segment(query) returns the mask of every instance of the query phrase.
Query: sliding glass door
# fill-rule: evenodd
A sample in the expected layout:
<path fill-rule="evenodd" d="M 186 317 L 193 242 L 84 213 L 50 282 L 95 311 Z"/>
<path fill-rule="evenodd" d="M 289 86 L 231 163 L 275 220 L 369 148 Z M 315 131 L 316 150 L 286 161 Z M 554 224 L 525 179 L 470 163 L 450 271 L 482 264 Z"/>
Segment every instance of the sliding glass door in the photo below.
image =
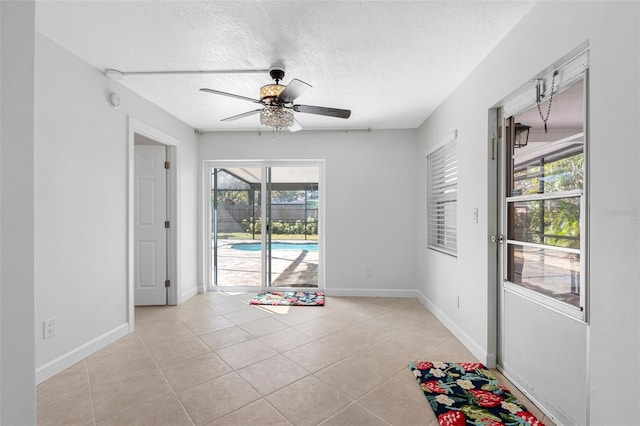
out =
<path fill-rule="evenodd" d="M 211 193 L 212 283 L 221 286 L 249 286 L 258 287 L 262 285 L 261 248 L 262 180 L 262 169 L 258 167 L 212 167 L 211 172 Z"/>
<path fill-rule="evenodd" d="M 267 240 L 267 258 L 268 262 L 267 285 L 275 287 L 318 287 L 318 192 L 319 170 L 317 166 L 278 166 L 267 168 L 268 179 L 267 188 L 267 215 L 268 219 Z"/>
<path fill-rule="evenodd" d="M 322 162 L 315 161 L 287 162 L 261 162 L 243 163 L 230 162 L 211 162 L 209 169 L 211 176 L 211 200 L 210 217 L 211 243 L 210 282 L 212 287 L 259 287 L 298 288 L 303 287 L 322 288 L 321 248 L 321 188 Z"/>

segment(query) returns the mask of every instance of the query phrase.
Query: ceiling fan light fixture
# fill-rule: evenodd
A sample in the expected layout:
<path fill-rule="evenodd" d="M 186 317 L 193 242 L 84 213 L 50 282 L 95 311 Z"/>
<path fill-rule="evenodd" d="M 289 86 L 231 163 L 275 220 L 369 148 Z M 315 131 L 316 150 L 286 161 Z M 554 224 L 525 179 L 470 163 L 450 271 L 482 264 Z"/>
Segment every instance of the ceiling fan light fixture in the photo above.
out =
<path fill-rule="evenodd" d="M 266 126 L 272 127 L 277 130 L 289 128 L 293 125 L 294 119 L 293 112 L 287 109 L 281 107 L 273 106 L 265 106 L 260 112 L 260 123 Z"/>
<path fill-rule="evenodd" d="M 269 100 L 271 101 L 275 100 L 286 87 L 285 85 L 275 84 L 270 84 L 261 87 L 260 92 L 260 100 Z"/>
<path fill-rule="evenodd" d="M 256 99 L 235 94 L 207 88 L 201 88 L 200 91 L 231 97 L 262 105 L 262 109 L 257 109 L 222 119 L 221 121 L 231 121 L 258 114 L 260 115 L 260 123 L 265 126 L 273 128 L 275 133 L 285 129 L 293 132 L 301 129 L 300 125 L 294 118 L 294 113 L 306 113 L 346 119 L 350 117 L 352 111 L 342 109 L 305 105 L 293 104 L 296 99 L 312 86 L 298 79 L 292 79 L 286 86 L 279 83 L 284 76 L 284 67 L 274 66 L 269 71 L 271 76 L 275 83 L 263 86 L 260 90 L 260 98 Z"/>

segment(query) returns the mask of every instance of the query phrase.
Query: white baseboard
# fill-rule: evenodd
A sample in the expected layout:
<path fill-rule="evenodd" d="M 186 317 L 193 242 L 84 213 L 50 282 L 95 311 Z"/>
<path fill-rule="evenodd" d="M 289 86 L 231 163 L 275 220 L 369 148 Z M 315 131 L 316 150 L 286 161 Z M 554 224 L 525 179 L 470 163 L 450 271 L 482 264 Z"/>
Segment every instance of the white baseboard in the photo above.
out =
<path fill-rule="evenodd" d="M 36 384 L 39 384 L 46 380 L 70 367 L 120 338 L 126 336 L 129 332 L 129 324 L 125 323 L 106 333 L 59 357 L 41 366 L 36 369 Z"/>
<path fill-rule="evenodd" d="M 328 288 L 323 290 L 326 296 L 339 296 L 362 297 L 391 297 L 414 298 L 418 298 L 418 292 L 414 289 L 371 289 L 349 288 Z"/>
<path fill-rule="evenodd" d="M 464 346 L 479 360 L 485 365 L 490 368 L 495 368 L 496 364 L 496 355 L 492 353 L 488 353 L 473 339 L 466 333 L 452 320 L 423 294 L 418 290 L 416 290 L 417 296 L 420 301 L 428 310 L 434 314 L 439 321 L 445 325 Z"/>
<path fill-rule="evenodd" d="M 196 286 L 186 291 L 181 294 L 180 302 L 178 303 L 183 303 L 199 293 L 199 288 Z"/>

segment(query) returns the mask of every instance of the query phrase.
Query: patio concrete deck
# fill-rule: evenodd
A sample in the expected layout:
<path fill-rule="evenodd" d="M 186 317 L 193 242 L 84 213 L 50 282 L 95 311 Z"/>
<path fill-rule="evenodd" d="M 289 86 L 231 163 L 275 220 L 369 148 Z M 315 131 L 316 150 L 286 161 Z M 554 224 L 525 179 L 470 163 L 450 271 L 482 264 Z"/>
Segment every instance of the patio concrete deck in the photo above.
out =
<path fill-rule="evenodd" d="M 246 286 L 261 287 L 261 251 L 245 251 L 232 248 L 233 244 L 246 243 L 259 243 L 259 241 L 251 240 L 218 240 L 218 261 L 217 284 L 221 286 Z M 272 250 L 272 287 L 318 287 L 318 251 L 300 250 Z M 278 240 L 278 242 L 292 243 L 301 243 L 306 241 L 294 240 Z"/>

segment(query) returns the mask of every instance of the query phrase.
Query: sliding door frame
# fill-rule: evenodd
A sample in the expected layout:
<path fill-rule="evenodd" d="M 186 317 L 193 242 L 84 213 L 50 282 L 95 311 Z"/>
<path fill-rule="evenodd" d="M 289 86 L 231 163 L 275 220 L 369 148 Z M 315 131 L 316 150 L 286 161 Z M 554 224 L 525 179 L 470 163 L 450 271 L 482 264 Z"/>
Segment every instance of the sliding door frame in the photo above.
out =
<path fill-rule="evenodd" d="M 254 286 L 222 286 L 214 284 L 212 246 L 212 228 L 213 210 L 211 206 L 211 200 L 212 182 L 211 178 L 213 170 L 217 168 L 246 167 L 260 167 L 262 171 L 262 186 L 261 194 L 262 216 L 266 215 L 268 210 L 266 205 L 268 192 L 267 184 L 269 168 L 280 167 L 318 167 L 319 178 L 318 183 L 318 285 L 317 290 L 322 291 L 325 287 L 325 206 L 326 202 L 325 191 L 325 160 L 317 159 L 307 159 L 303 160 L 211 160 L 205 162 L 203 181 L 203 194 L 204 218 L 202 241 L 205 249 L 204 258 L 205 269 L 204 274 L 204 291 L 244 291 L 269 290 L 266 272 L 267 263 L 269 260 L 263 250 L 262 263 L 262 274 L 260 287 Z M 261 241 L 263 245 L 267 236 L 266 230 L 267 222 L 263 216 L 261 235 Z M 278 290 L 286 291 L 290 290 L 299 291 L 300 288 L 277 287 Z"/>

